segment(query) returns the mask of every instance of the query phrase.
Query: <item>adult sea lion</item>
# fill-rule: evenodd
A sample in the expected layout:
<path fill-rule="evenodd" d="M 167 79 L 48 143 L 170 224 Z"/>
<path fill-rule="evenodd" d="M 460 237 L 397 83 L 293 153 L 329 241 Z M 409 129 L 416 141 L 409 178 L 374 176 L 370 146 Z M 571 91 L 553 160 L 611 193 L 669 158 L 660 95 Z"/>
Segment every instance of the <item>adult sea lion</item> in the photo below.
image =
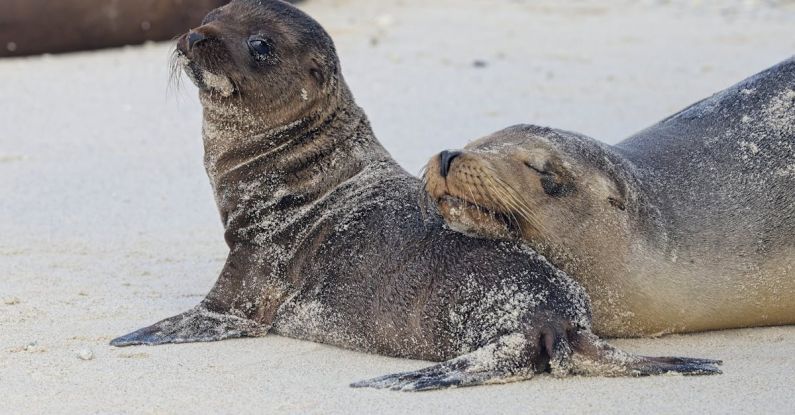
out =
<path fill-rule="evenodd" d="M 614 349 L 590 333 L 587 297 L 577 283 L 520 243 L 474 239 L 445 229 L 439 216 L 424 217 L 418 202 L 422 182 L 401 169 L 374 137 L 364 112 L 356 105 L 343 77 L 332 40 L 315 20 L 282 1 L 237 0 L 208 14 L 202 25 L 179 38 L 176 59 L 199 88 L 203 109 L 205 165 L 213 186 L 230 253 L 216 285 L 198 307 L 111 341 L 115 346 L 210 341 L 243 336 L 261 336 L 268 332 L 385 355 L 445 362 L 416 372 L 392 375 L 355 385 L 419 390 L 521 380 L 546 369 L 556 374 L 645 375 L 669 372 L 692 374 L 719 373 L 714 360 L 640 357 Z"/>
<path fill-rule="evenodd" d="M 430 161 L 425 175 L 426 189 L 450 226 L 468 234 L 495 238 L 524 240 L 583 285 L 592 300 L 595 333 L 608 336 L 645 336 L 658 334 L 795 323 L 795 59 L 789 59 L 678 113 L 612 147 L 577 133 L 533 126 L 515 126 L 473 142 L 461 152 L 444 152 Z"/>

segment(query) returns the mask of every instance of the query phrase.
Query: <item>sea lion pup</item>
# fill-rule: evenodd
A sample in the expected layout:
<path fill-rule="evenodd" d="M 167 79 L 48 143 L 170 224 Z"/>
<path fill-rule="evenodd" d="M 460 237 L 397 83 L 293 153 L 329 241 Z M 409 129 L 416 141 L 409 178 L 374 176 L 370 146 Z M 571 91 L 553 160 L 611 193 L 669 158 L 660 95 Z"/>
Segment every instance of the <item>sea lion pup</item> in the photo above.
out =
<path fill-rule="evenodd" d="M 612 147 L 576 133 L 533 126 L 514 126 L 469 144 L 462 152 L 444 152 L 427 163 L 426 189 L 450 226 L 468 234 L 501 239 L 521 238 L 582 284 L 589 294 L 593 308 L 594 332 L 607 336 L 646 336 L 658 334 L 795 323 L 795 59 L 790 59 L 698 103 Z"/>
<path fill-rule="evenodd" d="M 647 358 L 624 353 L 607 345 L 590 332 L 587 296 L 567 275 L 521 244 L 474 239 L 445 229 L 439 216 L 424 218 L 418 202 L 422 182 L 399 167 L 374 137 L 364 112 L 356 105 L 344 81 L 332 40 L 315 20 L 281 1 L 237 0 L 209 14 L 201 26 L 180 37 L 177 54 L 180 64 L 198 87 L 203 108 L 205 165 L 214 189 L 230 253 L 216 285 L 198 307 L 111 341 L 116 346 L 211 341 L 244 336 L 261 336 L 268 332 L 383 355 L 445 362 L 413 373 L 392 375 L 355 385 L 417 390 L 521 380 L 546 369 L 556 374 L 644 375 L 671 372 L 690 374 L 717 374 L 716 361 L 682 358 Z"/>

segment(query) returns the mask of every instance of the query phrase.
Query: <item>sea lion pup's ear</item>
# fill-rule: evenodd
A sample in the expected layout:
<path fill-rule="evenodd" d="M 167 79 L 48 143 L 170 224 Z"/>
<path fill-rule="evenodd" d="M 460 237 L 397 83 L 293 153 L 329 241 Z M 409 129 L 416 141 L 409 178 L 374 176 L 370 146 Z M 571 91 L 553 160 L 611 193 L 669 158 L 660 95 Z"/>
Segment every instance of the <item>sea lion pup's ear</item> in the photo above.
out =
<path fill-rule="evenodd" d="M 317 82 L 320 87 L 324 86 L 326 78 L 323 72 L 323 66 L 320 61 L 316 56 L 311 59 L 310 73 Z"/>
<path fill-rule="evenodd" d="M 331 79 L 337 75 L 338 71 L 337 63 L 332 59 L 319 56 L 313 56 L 310 60 L 310 66 L 309 70 L 310 74 L 317 83 L 319 87 L 324 88 L 329 84 Z"/>

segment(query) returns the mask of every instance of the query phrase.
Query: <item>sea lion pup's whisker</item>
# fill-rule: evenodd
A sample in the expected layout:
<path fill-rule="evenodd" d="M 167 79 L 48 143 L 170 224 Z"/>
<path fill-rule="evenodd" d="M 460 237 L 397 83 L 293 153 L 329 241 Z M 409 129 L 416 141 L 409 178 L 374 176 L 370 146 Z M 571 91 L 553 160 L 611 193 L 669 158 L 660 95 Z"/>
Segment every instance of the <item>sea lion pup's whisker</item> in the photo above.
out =
<path fill-rule="evenodd" d="M 170 92 L 179 88 L 179 82 L 178 78 L 181 76 L 178 72 L 177 63 L 176 49 L 173 49 L 169 55 L 169 73 L 167 87 L 167 92 Z"/>
<path fill-rule="evenodd" d="M 181 82 L 183 74 L 183 69 L 180 60 L 184 58 L 177 48 L 174 45 L 169 57 L 169 77 L 166 91 L 167 95 L 172 94 L 177 95 L 181 88 Z"/>

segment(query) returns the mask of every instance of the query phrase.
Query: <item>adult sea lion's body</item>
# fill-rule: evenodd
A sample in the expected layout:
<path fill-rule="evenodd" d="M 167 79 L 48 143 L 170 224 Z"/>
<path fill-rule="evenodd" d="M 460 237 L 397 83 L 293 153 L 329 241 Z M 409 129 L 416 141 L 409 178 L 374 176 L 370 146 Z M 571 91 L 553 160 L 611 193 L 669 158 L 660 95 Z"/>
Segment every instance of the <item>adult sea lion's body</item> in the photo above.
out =
<path fill-rule="evenodd" d="M 430 161 L 425 186 L 452 227 L 471 234 L 506 239 L 521 238 L 584 285 L 592 301 L 596 334 L 612 336 L 635 336 L 767 325 L 795 324 L 795 59 L 790 59 L 698 103 L 612 147 L 572 132 L 529 126 L 513 127 L 469 144 L 461 153 L 446 152 Z"/>
<path fill-rule="evenodd" d="M 262 335 L 271 330 L 279 334 L 378 354 L 448 362 L 413 373 L 392 375 L 358 385 L 415 390 L 526 379 L 538 371 L 621 375 L 678 372 L 692 374 L 716 373 L 715 361 L 681 358 L 651 358 L 635 356 L 614 349 L 590 334 L 587 298 L 579 286 L 532 251 L 516 243 L 472 239 L 445 229 L 439 216 L 424 217 L 417 203 L 422 183 L 399 167 L 377 141 L 363 112 L 355 103 L 342 77 L 332 40 L 314 20 L 283 2 L 238 0 L 209 14 L 201 26 L 179 39 L 178 59 L 199 88 L 204 111 L 205 164 L 214 189 L 230 249 L 228 260 L 214 288 L 197 308 L 114 340 L 114 346 L 219 340 L 230 337 Z"/>

